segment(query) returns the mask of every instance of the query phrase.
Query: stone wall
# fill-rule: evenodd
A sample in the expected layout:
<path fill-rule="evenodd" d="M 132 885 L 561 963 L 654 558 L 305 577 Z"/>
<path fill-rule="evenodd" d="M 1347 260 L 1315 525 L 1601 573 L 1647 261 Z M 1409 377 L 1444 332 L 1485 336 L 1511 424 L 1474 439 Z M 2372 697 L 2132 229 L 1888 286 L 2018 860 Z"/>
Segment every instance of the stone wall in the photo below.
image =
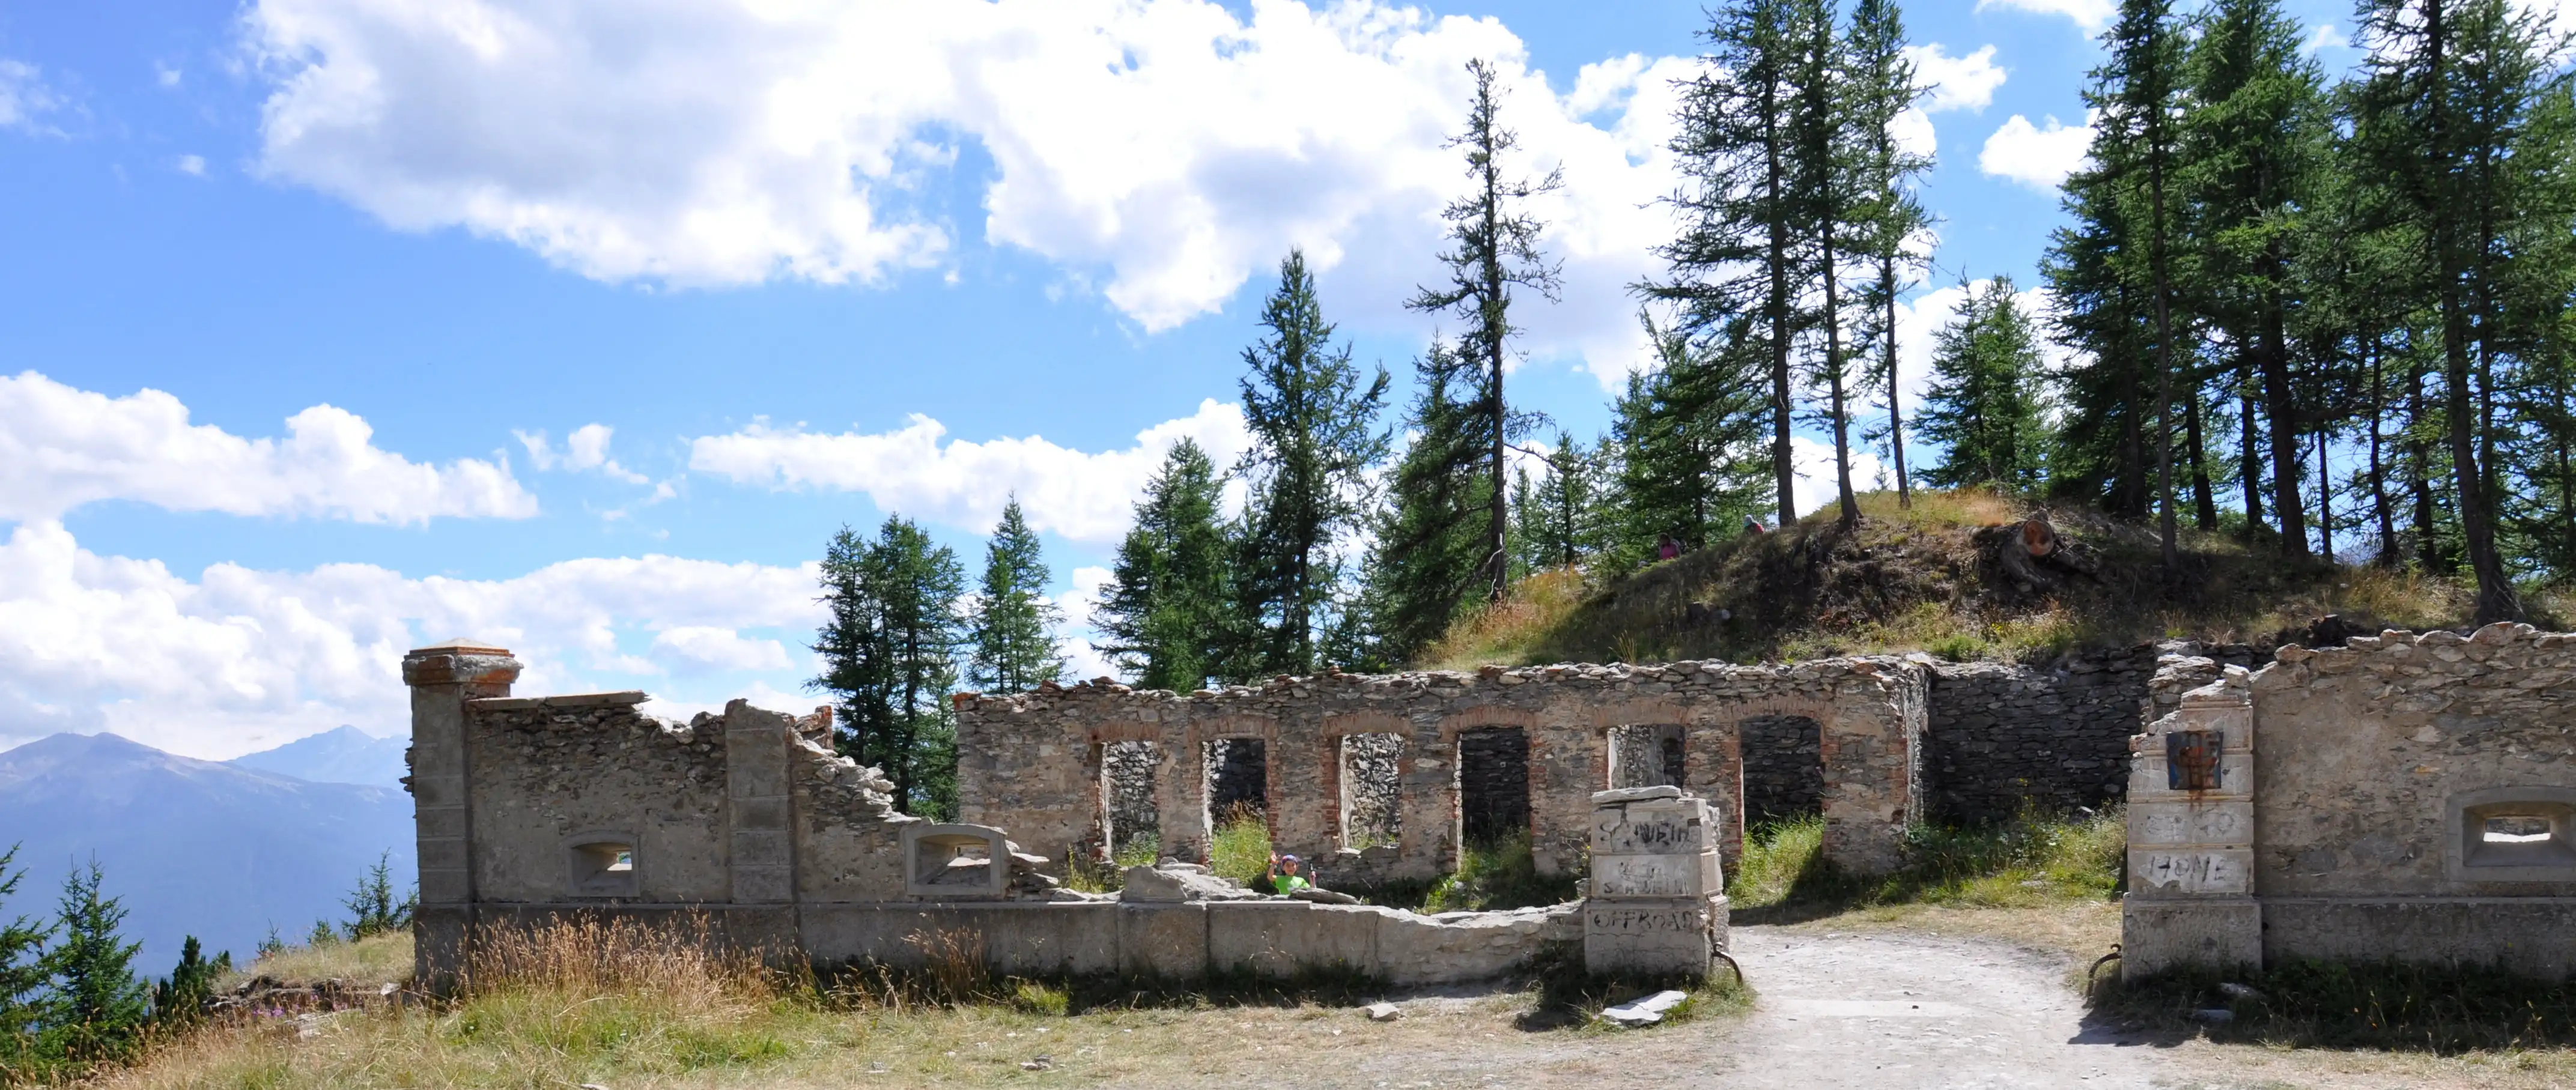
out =
<path fill-rule="evenodd" d="M 1820 813 L 1824 783 L 1820 723 L 1806 716 L 1764 716 L 1747 719 L 1740 726 L 1743 761 L 1745 821 L 1749 824 L 1811 816 Z M 1937 744 L 1930 744 L 1928 730 L 1926 760 L 1938 752 Z"/>
<path fill-rule="evenodd" d="M 2576 635 L 2539 633 L 2523 625 L 2495 624 L 2473 632 L 2385 633 L 2322 650 L 2289 645 L 2239 687 L 2237 729 L 2217 706 L 2226 684 L 2193 688 L 2159 724 L 2242 732 L 2246 742 L 2227 741 L 2211 799 L 2250 795 L 2251 830 L 2222 848 L 2183 817 L 2148 825 L 2135 792 L 2166 783 L 2165 756 L 2154 734 L 2142 737 L 2134 766 L 2131 855 L 2151 847 L 2167 856 L 2151 867 L 2193 898 L 2243 897 L 2249 905 L 2217 926 L 2221 910 L 2182 907 L 2160 915 L 2129 913 L 2132 949 L 2168 951 L 2161 964 L 2259 945 L 2260 957 L 2494 963 L 2553 978 L 2576 970 Z M 2158 690 L 2208 672 L 2210 660 L 2176 656 L 2158 673 Z"/>
<path fill-rule="evenodd" d="M 1903 659 L 1854 657 L 1767 668 L 1696 662 L 1640 666 L 1575 665 L 1382 675 L 1323 674 L 1186 694 L 1139 690 L 1103 681 L 1010 696 L 958 696 L 961 809 L 967 821 L 1008 828 L 1032 851 L 1055 858 L 1100 844 L 1103 747 L 1119 742 L 1154 740 L 1163 756 L 1156 780 L 1164 852 L 1203 859 L 1208 835 L 1201 743 L 1222 737 L 1264 740 L 1273 845 L 1317 861 L 1328 873 L 1428 879 L 1454 867 L 1462 820 L 1462 773 L 1479 777 L 1478 798 L 1518 799 L 1507 764 L 1476 759 L 1461 773 L 1461 749 L 1488 728 L 1509 728 L 1526 742 L 1526 819 L 1503 817 L 1496 824 L 1527 823 L 1538 868 L 1552 875 L 1575 869 L 1583 855 L 1591 794 L 1610 785 L 1609 731 L 1630 725 L 1679 728 L 1684 788 L 1716 805 L 1726 824 L 1721 843 L 1730 855 L 1738 849 L 1742 821 L 1740 722 L 1762 716 L 1804 716 L 1819 724 L 1817 805 L 1826 820 L 1827 851 L 1843 866 L 1869 873 L 1894 868 L 1905 823 L 1922 818 L 1926 668 Z M 1355 733 L 1396 737 L 1400 843 L 1374 861 L 1348 849 L 1339 738 Z"/>
<path fill-rule="evenodd" d="M 1545 942 L 1580 938 L 1579 906 L 1428 917 L 1389 909 L 1261 898 L 1228 886 L 1224 898 L 1137 902 L 1057 890 L 1002 829 L 928 823 L 895 810 L 884 775 L 833 752 L 829 711 L 796 718 L 740 702 L 679 724 L 642 713 L 643 692 L 521 698 L 508 695 L 520 665 L 503 649 L 457 644 L 416 650 L 403 663 L 414 697 L 412 776 L 425 867 L 414 931 L 418 978 L 433 989 L 452 985 L 478 932 L 599 914 L 699 932 L 712 941 L 806 962 L 919 965 L 935 941 L 978 950 L 991 971 L 1024 975 L 1115 972 L 1192 976 L 1214 970 L 1286 975 L 1321 969 L 1358 971 L 1398 985 L 1442 984 L 1492 977 L 1528 961 Z M 1163 824 L 1175 776 L 1156 767 L 1154 811 L 1130 798 L 1116 807 Z M 1171 752 L 1148 742 L 1116 751 L 1130 772 Z M 1102 797 L 1119 797 L 1098 760 L 1088 769 Z M 1397 760 L 1383 744 L 1363 760 Z"/>

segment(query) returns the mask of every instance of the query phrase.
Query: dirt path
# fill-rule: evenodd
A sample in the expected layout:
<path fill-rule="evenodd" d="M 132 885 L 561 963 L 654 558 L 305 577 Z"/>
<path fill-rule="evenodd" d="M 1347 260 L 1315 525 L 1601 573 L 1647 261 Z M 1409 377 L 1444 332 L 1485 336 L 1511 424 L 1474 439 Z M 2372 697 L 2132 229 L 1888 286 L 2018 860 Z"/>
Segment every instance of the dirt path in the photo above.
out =
<path fill-rule="evenodd" d="M 2178 1088 L 2198 1083 L 2158 1077 L 2173 1066 L 2163 1050 L 2121 1044 L 2113 1035 L 2087 1030 L 2082 1002 L 2066 983 L 2067 965 L 2059 958 L 1994 940 L 1887 930 L 1836 932 L 1741 926 L 1733 932 L 1733 948 L 1759 997 L 1752 1013 L 1630 1033 L 1522 1032 L 1434 999 L 1407 1003 L 1417 1014 L 1386 1036 L 1353 1027 L 1348 1046 L 1315 1053 L 1329 1062 L 1302 1066 L 1295 1085 L 1376 1090 L 1459 1087 L 1597 1090 L 1644 1086 L 1900 1090 L 2017 1090 L 2021 1088 Z"/>
<path fill-rule="evenodd" d="M 2122 1044 L 2116 1035 L 2086 1027 L 2082 1002 L 2065 984 L 2066 965 L 2044 955 L 1997 942 L 1886 931 L 1814 934 L 1750 926 L 1734 930 L 1733 947 L 1760 999 L 1748 1018 L 1713 1029 L 1737 1061 L 1728 1083 L 1736 1088 L 1867 1087 L 1888 1090 L 1999 1090 L 2028 1087 L 2144 1088 L 2158 1085 L 2165 1065 L 2154 1049 Z"/>

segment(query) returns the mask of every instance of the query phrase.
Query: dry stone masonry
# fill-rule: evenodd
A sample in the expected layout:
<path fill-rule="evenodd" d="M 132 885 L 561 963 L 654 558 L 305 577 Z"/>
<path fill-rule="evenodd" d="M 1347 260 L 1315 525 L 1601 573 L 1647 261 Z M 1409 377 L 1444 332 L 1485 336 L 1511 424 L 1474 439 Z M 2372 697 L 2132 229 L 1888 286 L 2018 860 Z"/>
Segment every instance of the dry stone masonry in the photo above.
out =
<path fill-rule="evenodd" d="M 2538 633 L 2526 625 L 2494 624 L 2469 634 L 2389 632 L 2325 649 L 2283 646 L 2272 664 L 2251 674 L 2199 657 L 2172 656 L 2156 674 L 2156 707 L 2170 691 L 2202 678 L 2136 739 L 2130 790 L 2130 897 L 2124 910 L 2124 973 L 2145 973 L 2179 964 L 2234 965 L 2297 958 L 2497 964 L 2556 979 L 2576 968 L 2576 635 Z"/>
<path fill-rule="evenodd" d="M 1587 850 L 1593 793 L 1613 787 L 1614 766 L 1674 783 L 1724 814 L 1721 852 L 1739 850 L 1748 761 L 1743 723 L 1771 717 L 1796 717 L 1814 723 L 1814 799 L 1826 825 L 1825 853 L 1841 867 L 1864 874 L 1894 869 L 1906 824 L 1924 819 L 1924 732 L 1930 671 L 1922 661 L 1865 656 L 1765 668 L 1696 661 L 1659 665 L 1568 665 L 1380 675 L 1324 674 L 1200 692 L 1138 691 L 1106 679 L 1012 696 L 957 696 L 961 811 L 966 820 L 1009 829 L 1032 853 L 1099 858 L 1117 837 L 1121 804 L 1101 787 L 1113 745 L 1148 741 L 1163 763 L 1152 776 L 1161 852 L 1181 860 L 1203 860 L 1213 828 L 1211 743 L 1257 740 L 1266 765 L 1264 818 L 1276 849 L 1317 861 L 1327 880 L 1354 885 L 1433 877 L 1453 870 L 1462 842 L 1526 834 L 1542 874 L 1579 874 Z M 1367 752 L 1393 755 L 1393 844 L 1354 817 L 1345 738 L 1376 735 Z"/>
<path fill-rule="evenodd" d="M 1321 967 L 1363 972 L 1397 985 L 1441 984 L 1493 977 L 1528 961 L 1544 942 L 1580 939 L 1580 906 L 1431 916 L 1375 907 L 1256 895 L 1186 864 L 1134 868 L 1125 895 L 1086 895 L 1062 890 L 1007 829 L 979 822 L 936 824 L 899 812 L 883 774 L 834 753 L 828 709 L 799 718 L 740 702 L 680 724 L 643 713 L 641 691 L 528 698 L 509 693 L 520 667 L 505 649 L 458 642 L 412 651 L 402 666 L 413 695 L 412 776 L 424 868 L 415 931 L 418 978 L 434 988 L 452 985 L 475 934 L 578 914 L 705 923 L 720 940 L 775 956 L 829 963 L 919 964 L 931 948 L 964 945 L 994 972 L 1023 975 L 1118 973 L 1191 977 L 1217 970 L 1283 974 Z M 1130 800 L 1131 821 L 1159 818 Z"/>

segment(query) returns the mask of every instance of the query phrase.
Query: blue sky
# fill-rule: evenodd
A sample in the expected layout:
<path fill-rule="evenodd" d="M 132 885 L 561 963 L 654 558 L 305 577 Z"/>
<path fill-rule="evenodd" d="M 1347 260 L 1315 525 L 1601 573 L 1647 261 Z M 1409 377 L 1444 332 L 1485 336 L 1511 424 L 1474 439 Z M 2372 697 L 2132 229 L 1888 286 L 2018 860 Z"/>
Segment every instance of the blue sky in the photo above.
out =
<path fill-rule="evenodd" d="M 833 528 L 913 515 L 975 565 L 1001 496 L 1016 489 L 1045 535 L 1061 593 L 1077 616 L 1106 564 L 1136 485 L 1174 438 L 1240 445 L 1232 403 L 1256 304 L 1287 246 L 1305 246 L 1358 357 L 1402 374 L 1438 323 L 1396 305 L 1432 273 L 1433 211 L 1460 179 L 1439 138 L 1461 114 L 1466 57 L 1500 59 L 1532 169 L 1562 163 L 1568 189 L 1545 213 L 1569 279 L 1563 304 L 1537 307 L 1513 395 L 1588 438 L 1606 425 L 1608 390 L 1641 359 L 1629 284 L 1667 226 L 1647 200 L 1668 187 L 1669 80 L 1690 68 L 1698 2 L 1305 7 L 1291 3 L 752 5 L 554 0 L 256 0 L 232 6 L 136 0 L 0 6 L 0 746 L 63 730 L 113 730 L 184 753 L 223 758 L 347 722 L 384 735 L 405 729 L 395 662 L 404 646 L 461 633 L 509 643 L 531 663 L 526 689 L 648 688 L 679 712 L 745 693 L 774 706 L 809 704 L 810 563 Z M 1908 354 L 1918 360 L 1959 276 L 2013 275 L 2025 288 L 2058 212 L 2051 185 L 2082 151 L 2080 87 L 2109 0 L 1914 3 L 1907 23 L 1939 90 L 1925 104 L 1939 162 L 1923 193 L 1942 220 L 1930 289 L 1909 304 Z M 2342 4 L 2293 4 L 2308 24 L 2350 25 Z"/>

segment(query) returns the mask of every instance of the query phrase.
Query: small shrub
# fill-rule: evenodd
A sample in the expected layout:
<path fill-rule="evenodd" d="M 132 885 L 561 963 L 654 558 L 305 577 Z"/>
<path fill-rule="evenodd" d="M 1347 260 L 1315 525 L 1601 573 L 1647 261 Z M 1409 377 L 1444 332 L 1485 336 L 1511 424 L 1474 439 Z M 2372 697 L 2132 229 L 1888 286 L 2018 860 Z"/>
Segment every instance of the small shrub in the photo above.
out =
<path fill-rule="evenodd" d="M 1982 655 L 1984 643 L 1976 637 L 1965 635 L 1953 635 L 1933 639 L 1926 642 L 1926 649 L 1929 653 L 1947 661 L 1958 663 L 1974 661 Z"/>
<path fill-rule="evenodd" d="M 1259 815 L 1242 807 L 1228 814 L 1211 839 L 1209 865 L 1214 874 L 1248 886 L 1254 885 L 1268 870 L 1272 844 L 1267 825 Z"/>
<path fill-rule="evenodd" d="M 1058 1017 L 1066 1015 L 1070 1008 L 1070 993 L 1065 989 L 1031 981 L 1015 981 L 1011 996 L 1011 1006 L 1030 1013 Z"/>

